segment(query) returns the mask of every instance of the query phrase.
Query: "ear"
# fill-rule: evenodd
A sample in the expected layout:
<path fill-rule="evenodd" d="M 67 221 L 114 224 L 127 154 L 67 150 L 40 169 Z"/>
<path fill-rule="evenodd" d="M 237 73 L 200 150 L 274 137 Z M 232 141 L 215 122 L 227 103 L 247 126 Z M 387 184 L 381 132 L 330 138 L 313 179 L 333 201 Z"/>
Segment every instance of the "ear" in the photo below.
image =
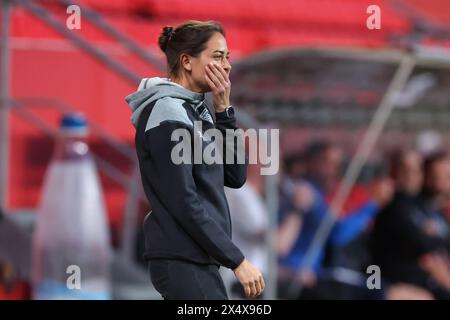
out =
<path fill-rule="evenodd" d="M 182 68 L 187 71 L 192 71 L 191 58 L 190 56 L 186 54 L 182 54 L 180 57 L 180 63 Z"/>

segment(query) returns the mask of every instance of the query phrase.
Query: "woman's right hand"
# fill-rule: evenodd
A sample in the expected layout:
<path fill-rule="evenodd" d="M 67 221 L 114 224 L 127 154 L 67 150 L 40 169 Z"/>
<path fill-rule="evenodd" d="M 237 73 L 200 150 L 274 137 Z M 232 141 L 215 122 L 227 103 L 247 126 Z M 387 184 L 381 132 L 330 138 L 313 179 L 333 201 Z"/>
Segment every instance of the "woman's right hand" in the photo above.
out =
<path fill-rule="evenodd" d="M 236 268 L 233 271 L 236 277 L 243 287 L 246 297 L 251 298 L 257 297 L 262 293 L 265 287 L 265 283 L 262 275 L 260 271 L 256 268 L 245 258 L 244 261 Z"/>

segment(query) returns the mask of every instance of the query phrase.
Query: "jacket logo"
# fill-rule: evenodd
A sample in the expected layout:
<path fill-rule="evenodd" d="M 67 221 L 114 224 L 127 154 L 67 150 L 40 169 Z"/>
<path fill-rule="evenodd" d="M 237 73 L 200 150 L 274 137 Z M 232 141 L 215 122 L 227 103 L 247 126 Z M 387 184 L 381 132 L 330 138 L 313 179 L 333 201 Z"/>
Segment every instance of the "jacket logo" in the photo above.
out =
<path fill-rule="evenodd" d="M 213 123 L 213 120 L 207 108 L 204 108 L 200 115 L 200 117 L 202 120 L 209 121 L 207 122 Z"/>
<path fill-rule="evenodd" d="M 199 115 L 200 119 L 207 121 L 213 124 L 213 120 L 209 111 L 207 107 L 202 103 L 200 105 L 195 108 L 197 112 Z"/>

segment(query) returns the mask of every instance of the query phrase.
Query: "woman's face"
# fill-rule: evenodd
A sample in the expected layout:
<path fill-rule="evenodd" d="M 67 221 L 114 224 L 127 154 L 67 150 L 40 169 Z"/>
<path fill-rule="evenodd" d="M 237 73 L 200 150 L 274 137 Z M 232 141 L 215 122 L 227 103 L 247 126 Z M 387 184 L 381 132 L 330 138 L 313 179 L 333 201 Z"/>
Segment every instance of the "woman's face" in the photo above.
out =
<path fill-rule="evenodd" d="M 206 49 L 201 52 L 198 57 L 190 57 L 191 75 L 192 79 L 191 80 L 197 88 L 199 88 L 201 92 L 207 92 L 212 90 L 207 83 L 205 77 L 206 72 L 205 69 L 208 63 L 212 62 L 222 67 L 229 77 L 231 67 L 229 60 L 229 53 L 226 41 L 224 36 L 220 33 L 216 31 L 211 37 L 207 43 Z"/>

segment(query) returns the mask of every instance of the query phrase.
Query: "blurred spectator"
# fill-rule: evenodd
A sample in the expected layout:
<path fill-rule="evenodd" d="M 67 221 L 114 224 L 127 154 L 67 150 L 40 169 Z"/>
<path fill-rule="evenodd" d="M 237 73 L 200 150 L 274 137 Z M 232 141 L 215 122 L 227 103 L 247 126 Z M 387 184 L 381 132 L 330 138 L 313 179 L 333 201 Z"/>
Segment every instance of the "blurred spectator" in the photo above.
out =
<path fill-rule="evenodd" d="M 289 252 L 298 236 L 299 231 L 301 228 L 302 218 L 303 214 L 310 209 L 314 200 L 314 193 L 312 188 L 306 181 L 302 179 L 305 173 L 305 168 L 304 155 L 301 153 L 295 153 L 285 158 L 282 174 L 280 181 L 280 189 L 279 206 L 282 216 L 286 216 L 281 223 L 278 231 L 277 244 L 277 252 L 280 257 L 285 257 Z"/>
<path fill-rule="evenodd" d="M 394 202 L 397 195 L 415 196 L 420 192 L 423 183 L 422 158 L 418 152 L 412 149 L 400 149 L 393 152 L 390 157 L 390 174 L 394 182 L 396 194 L 393 199 Z"/>
<path fill-rule="evenodd" d="M 285 204 L 280 209 L 280 217 L 279 240 L 286 238 L 294 239 L 289 247 L 285 246 L 280 249 L 280 297 L 291 298 L 293 296 L 283 296 L 289 288 L 293 287 L 292 281 L 300 281 L 306 287 L 313 287 L 317 282 L 317 278 L 322 270 L 325 254 L 325 248 L 319 248 L 319 253 L 310 265 L 305 265 L 305 255 L 320 224 L 330 209 L 326 199 L 328 195 L 335 190 L 341 178 L 343 158 L 343 151 L 337 146 L 325 141 L 319 141 L 311 145 L 307 150 L 305 156 L 306 174 L 304 179 L 293 178 L 303 187 L 293 189 L 298 192 L 292 192 L 291 206 Z M 392 194 L 392 188 L 388 182 L 381 182 L 374 186 L 370 198 L 354 211 L 344 215 L 336 223 L 330 235 L 329 242 L 334 251 L 344 247 L 359 236 L 367 227 L 381 207 L 385 205 L 390 199 Z M 340 261 L 332 261 L 330 265 L 345 267 L 345 258 Z M 313 197 L 307 196 L 306 185 L 312 191 Z M 311 204 L 297 200 L 302 198 L 307 199 Z M 293 233 L 294 227 L 299 227 L 294 238 Z M 283 234 L 289 230 L 289 237 Z M 297 270 L 302 270 L 297 278 Z"/>
<path fill-rule="evenodd" d="M 450 227 L 445 215 L 445 211 L 448 205 L 450 197 L 450 159 L 447 154 L 440 152 L 428 156 L 424 162 L 423 167 L 424 182 L 423 189 L 417 197 L 422 179 L 421 164 L 421 157 L 415 151 L 406 151 L 395 154 L 392 158 L 392 174 L 396 182 L 397 192 L 392 202 L 377 217 L 374 230 L 373 243 L 374 263 L 379 266 L 383 277 L 392 283 L 406 283 L 418 286 L 432 293 L 436 299 L 450 299 L 450 265 L 448 261 L 448 253 L 450 249 Z"/>

